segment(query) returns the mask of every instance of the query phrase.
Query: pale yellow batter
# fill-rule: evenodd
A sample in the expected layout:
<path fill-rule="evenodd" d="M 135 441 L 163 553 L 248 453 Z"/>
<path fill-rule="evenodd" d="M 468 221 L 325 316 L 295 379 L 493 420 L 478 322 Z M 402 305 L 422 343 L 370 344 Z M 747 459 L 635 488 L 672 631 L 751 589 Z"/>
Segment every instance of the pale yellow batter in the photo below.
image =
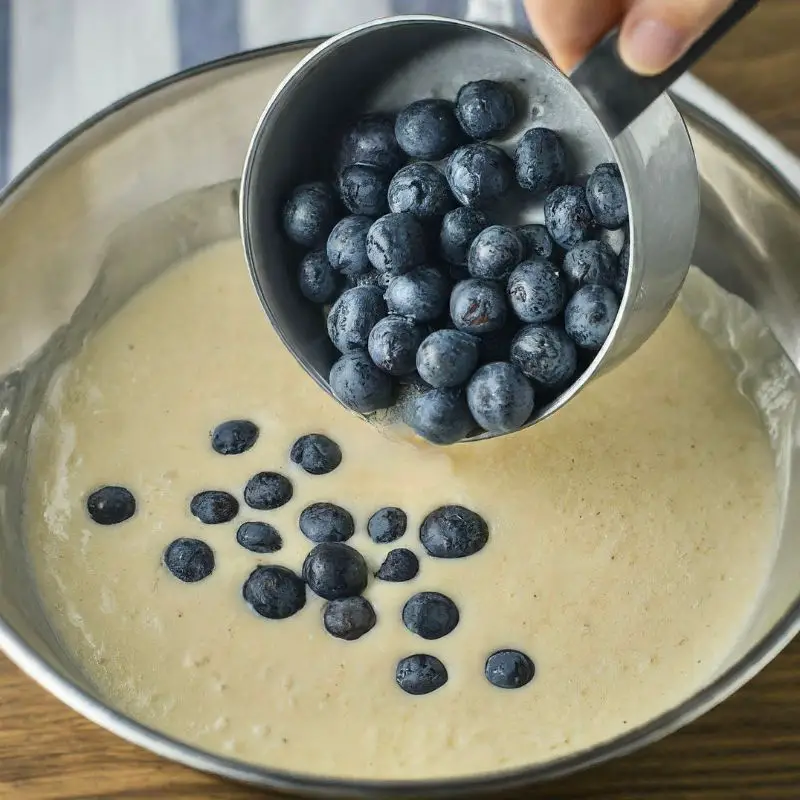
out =
<path fill-rule="evenodd" d="M 271 766 L 326 775 L 381 778 L 440 777 L 496 770 L 550 759 L 630 730 L 687 697 L 713 674 L 742 630 L 770 563 L 776 527 L 774 461 L 753 409 L 738 393 L 721 358 L 678 310 L 639 354 L 542 425 L 516 436 L 447 449 L 391 441 L 325 396 L 281 347 L 259 306 L 236 243 L 227 243 L 176 267 L 134 299 L 99 332 L 60 376 L 35 430 L 28 502 L 29 551 L 53 625 L 105 697 L 141 721 L 208 749 Z M 352 540 L 376 569 L 390 546 L 373 545 L 365 531 L 368 515 L 383 505 L 397 505 L 409 512 L 409 532 L 398 542 L 421 555 L 421 575 L 409 584 L 372 583 L 366 593 L 378 611 L 378 626 L 357 642 L 336 641 L 321 626 L 322 601 L 310 595 L 305 610 L 285 621 L 269 621 L 253 614 L 241 599 L 241 584 L 257 563 L 283 564 L 298 570 L 311 544 L 298 532 L 297 515 L 310 501 L 333 500 L 353 512 L 358 528 Z M 239 496 L 249 476 L 260 470 L 282 470 L 294 480 L 295 499 L 277 512 L 242 511 L 233 523 L 206 527 L 188 514 L 189 498 L 204 488 L 228 489 Z M 417 538 L 418 523 L 429 510 L 443 503 L 461 503 L 483 513 L 492 530 L 488 546 L 472 558 L 445 562 L 425 556 Z M 436 589 L 454 598 L 462 620 L 451 636 L 427 643 L 404 629 L 399 612 L 411 593 Z M 217 566 L 210 578 L 193 585 L 178 582 L 159 563 L 164 546 L 181 535 L 202 538 L 215 550 Z M 393 681 L 397 659 L 416 652 L 430 652 L 444 661 L 451 677 L 443 689 L 417 699 L 401 692 Z M 138 515 L 118 527 L 100 528 L 86 517 L 84 495 L 105 482 L 127 485 L 139 499 Z M 298 435 L 322 431 L 340 443 L 345 457 L 339 470 L 313 478 L 288 464 L 288 450 Z M 486 656 L 500 647 L 522 648 L 537 662 L 535 681 L 516 692 L 493 688 L 482 675 Z M 245 417 L 261 425 L 256 447 L 242 456 L 220 457 L 209 446 L 209 431 L 222 420 Z M 274 555 L 258 556 L 237 545 L 235 530 L 246 519 L 268 520 L 280 530 L 286 546 Z"/>

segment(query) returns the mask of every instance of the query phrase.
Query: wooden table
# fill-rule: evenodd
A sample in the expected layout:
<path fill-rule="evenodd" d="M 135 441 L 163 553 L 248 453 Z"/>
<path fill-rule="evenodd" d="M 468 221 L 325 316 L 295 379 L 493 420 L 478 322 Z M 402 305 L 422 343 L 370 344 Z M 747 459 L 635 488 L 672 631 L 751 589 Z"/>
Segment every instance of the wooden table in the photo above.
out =
<path fill-rule="evenodd" d="M 634 756 L 520 796 L 552 800 L 638 800 L 643 797 L 676 800 L 798 800 L 800 796 L 800 641 L 796 641 L 761 675 L 726 703 L 687 729 Z M 159 759 L 121 741 L 67 709 L 0 656 L 0 799 L 88 798 L 241 798 L 259 796 L 253 790 L 232 786 Z M 696 72 L 795 151 L 800 152 L 800 3 L 796 0 L 763 0 L 761 7 L 704 62 Z"/>

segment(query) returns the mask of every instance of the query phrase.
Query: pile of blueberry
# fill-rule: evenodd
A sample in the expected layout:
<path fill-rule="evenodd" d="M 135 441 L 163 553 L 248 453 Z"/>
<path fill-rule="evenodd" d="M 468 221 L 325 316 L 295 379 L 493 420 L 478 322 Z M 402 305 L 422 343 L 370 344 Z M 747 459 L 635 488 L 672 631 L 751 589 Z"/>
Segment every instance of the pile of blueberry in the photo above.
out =
<path fill-rule="evenodd" d="M 499 433 L 517 430 L 530 419 L 535 407 L 551 401 L 571 385 L 603 345 L 613 325 L 627 281 L 628 238 L 619 255 L 599 234 L 627 226 L 627 196 L 618 166 L 602 163 L 584 182 L 570 174 L 569 157 L 562 137 L 544 126 L 528 129 L 518 141 L 512 157 L 488 140 L 509 134 L 517 116 L 513 94 L 501 84 L 485 79 L 462 86 L 454 102 L 433 98 L 414 102 L 395 115 L 372 113 L 357 121 L 341 140 L 335 181 L 306 183 L 294 189 L 282 209 L 282 225 L 288 239 L 305 250 L 298 271 L 299 291 L 326 314 L 328 336 L 341 355 L 330 371 L 330 389 L 347 408 L 366 414 L 401 404 L 404 420 L 419 435 L 437 444 L 452 444 L 480 430 Z M 533 200 L 544 202 L 544 223 L 512 227 L 494 222 L 527 206 Z"/>
<path fill-rule="evenodd" d="M 323 625 L 330 635 L 350 642 L 367 634 L 378 622 L 374 607 L 363 595 L 371 578 L 367 562 L 359 551 L 347 543 L 356 533 L 355 520 L 344 508 L 329 502 L 316 502 L 301 510 L 298 520 L 299 531 L 313 544 L 299 574 L 282 565 L 259 565 L 249 574 L 242 587 L 242 598 L 259 616 L 276 621 L 293 616 L 306 606 L 307 589 L 326 602 L 322 612 Z M 489 538 L 489 526 L 479 514 L 459 505 L 446 505 L 429 513 L 418 530 L 420 542 L 429 557 L 449 559 L 466 558 L 482 550 Z M 438 592 L 418 592 L 403 606 L 402 619 L 407 630 L 425 640 L 436 640 L 452 632 L 461 620 L 458 608 L 450 598 Z M 202 539 L 182 537 L 170 542 L 162 556 L 162 564 L 176 579 L 194 584 L 210 576 L 216 567 L 214 550 Z M 288 459 L 312 477 L 329 474 L 342 464 L 342 450 L 333 440 L 321 434 L 307 434 L 294 441 Z M 448 673 L 440 660 L 429 654 L 415 654 L 401 659 L 396 668 L 396 682 L 407 694 L 420 695 L 429 693 L 447 683 Z M 137 504 L 132 493 L 122 486 L 106 485 L 92 492 L 85 501 L 88 514 L 95 523 L 105 526 L 119 524 L 134 516 Z M 294 493 L 292 481 L 281 473 L 264 471 L 252 476 L 242 491 L 244 502 L 251 509 L 266 512 L 290 503 Z M 491 654 L 485 665 L 486 679 L 499 688 L 518 688 L 532 681 L 535 667 L 529 657 L 519 651 L 504 650 Z M 190 513 L 206 526 L 232 522 L 240 513 L 240 502 L 228 491 L 216 489 L 198 492 L 190 501 Z M 211 434 L 211 447 L 222 456 L 238 455 L 251 449 L 258 439 L 259 427 L 247 420 L 233 420 L 220 424 Z M 258 554 L 272 554 L 282 549 L 283 539 L 274 526 L 262 521 L 244 521 L 237 529 L 236 540 L 243 548 Z M 401 508 L 387 507 L 375 511 L 366 524 L 368 536 L 378 544 L 393 544 L 407 532 L 407 516 Z M 382 581 L 405 582 L 417 577 L 420 567 L 418 558 L 409 548 L 390 549 L 374 577 Z"/>

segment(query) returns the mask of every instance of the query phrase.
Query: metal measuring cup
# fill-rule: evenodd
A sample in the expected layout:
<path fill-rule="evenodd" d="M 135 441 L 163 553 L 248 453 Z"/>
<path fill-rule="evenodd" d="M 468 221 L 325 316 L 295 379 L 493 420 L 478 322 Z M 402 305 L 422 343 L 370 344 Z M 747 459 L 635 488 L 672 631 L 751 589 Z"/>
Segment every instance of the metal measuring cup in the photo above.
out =
<path fill-rule="evenodd" d="M 348 30 L 316 47 L 284 80 L 267 105 L 257 125 L 246 158 L 241 187 L 240 214 L 244 250 L 257 293 L 278 335 L 303 367 L 329 395 L 328 374 L 339 355 L 328 338 L 322 313 L 302 297 L 296 279 L 298 257 L 279 227 L 281 204 L 294 186 L 329 176 L 343 129 L 369 111 L 396 111 L 413 101 L 428 97 L 454 98 L 463 83 L 488 78 L 516 87 L 520 108 L 518 125 L 502 145 L 509 151 L 529 126 L 553 127 L 566 141 L 576 174 L 588 174 L 599 163 L 614 161 L 619 165 L 628 195 L 630 260 L 626 288 L 614 326 L 601 350 L 574 383 L 551 402 L 536 408 L 524 428 L 545 419 L 575 397 L 590 381 L 622 362 L 648 339 L 672 308 L 690 266 L 699 219 L 699 181 L 691 142 L 682 118 L 664 90 L 756 5 L 758 0 L 738 0 L 672 69 L 660 76 L 645 78 L 628 71 L 617 54 L 617 31 L 607 36 L 567 78 L 533 45 L 510 34 L 468 22 L 427 16 L 385 18 Z M 542 221 L 542 201 L 530 200 L 508 224 Z M 500 434 L 478 433 L 464 441 L 489 438 Z"/>

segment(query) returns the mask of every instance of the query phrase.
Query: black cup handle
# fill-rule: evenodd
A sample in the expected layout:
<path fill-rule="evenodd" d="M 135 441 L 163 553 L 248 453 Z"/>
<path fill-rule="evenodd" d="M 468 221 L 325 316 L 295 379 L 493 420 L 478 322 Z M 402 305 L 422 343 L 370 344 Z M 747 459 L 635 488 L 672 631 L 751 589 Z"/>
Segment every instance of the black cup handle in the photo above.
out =
<path fill-rule="evenodd" d="M 735 0 L 728 9 L 692 46 L 681 59 L 663 73 L 649 77 L 644 77 L 629 70 L 621 60 L 618 49 L 619 29 L 612 31 L 592 49 L 588 55 L 571 73 L 570 80 L 581 93 L 605 126 L 609 134 L 614 137 L 626 128 L 720 39 L 751 12 L 758 4 L 759 0 Z"/>

